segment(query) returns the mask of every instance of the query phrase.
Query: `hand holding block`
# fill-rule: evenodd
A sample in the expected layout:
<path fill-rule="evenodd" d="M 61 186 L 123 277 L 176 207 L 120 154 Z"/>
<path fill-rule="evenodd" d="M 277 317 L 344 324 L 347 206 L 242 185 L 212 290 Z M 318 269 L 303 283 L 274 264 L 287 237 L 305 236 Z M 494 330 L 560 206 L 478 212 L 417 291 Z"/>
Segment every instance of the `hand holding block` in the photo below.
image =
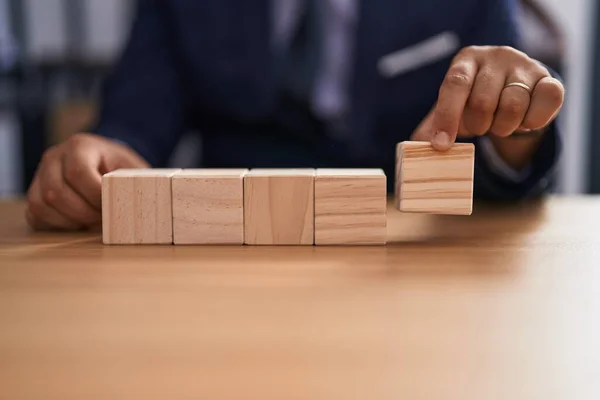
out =
<path fill-rule="evenodd" d="M 244 177 L 244 231 L 245 243 L 249 245 L 312 245 L 314 241 L 314 169 L 252 169 Z"/>
<path fill-rule="evenodd" d="M 172 244 L 172 201 L 171 178 L 178 169 L 121 169 L 102 175 L 102 220 L 103 242 L 107 244 Z"/>
<path fill-rule="evenodd" d="M 244 229 L 243 218 L 243 177 L 248 169 L 190 169 L 177 172 L 172 179 L 173 201 L 173 232 L 175 244 L 243 244 Z"/>
<path fill-rule="evenodd" d="M 396 201 L 396 208 L 404 212 L 416 212 L 438 214 L 470 215 L 472 211 L 473 195 L 474 160 L 474 145 L 469 143 L 455 143 L 450 150 L 443 152 L 435 150 L 429 142 L 412 142 L 408 141 L 397 144 L 395 193 Z"/>
<path fill-rule="evenodd" d="M 386 177 L 383 171 L 379 169 L 317 169 L 315 181 L 315 245 L 381 245 L 386 243 L 386 204 L 387 198 Z"/>

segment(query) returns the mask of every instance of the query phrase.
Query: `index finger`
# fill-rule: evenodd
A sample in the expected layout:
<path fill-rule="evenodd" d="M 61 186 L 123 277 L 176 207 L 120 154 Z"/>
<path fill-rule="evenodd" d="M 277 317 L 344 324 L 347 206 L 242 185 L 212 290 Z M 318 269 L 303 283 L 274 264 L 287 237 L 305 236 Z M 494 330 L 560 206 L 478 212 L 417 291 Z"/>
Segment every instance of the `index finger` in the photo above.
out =
<path fill-rule="evenodd" d="M 470 57 L 462 57 L 454 62 L 449 69 L 440 88 L 439 95 L 434 114 L 432 145 L 439 150 L 448 150 L 456 139 L 463 113 L 470 95 L 477 72 L 478 66 L 476 60 Z"/>

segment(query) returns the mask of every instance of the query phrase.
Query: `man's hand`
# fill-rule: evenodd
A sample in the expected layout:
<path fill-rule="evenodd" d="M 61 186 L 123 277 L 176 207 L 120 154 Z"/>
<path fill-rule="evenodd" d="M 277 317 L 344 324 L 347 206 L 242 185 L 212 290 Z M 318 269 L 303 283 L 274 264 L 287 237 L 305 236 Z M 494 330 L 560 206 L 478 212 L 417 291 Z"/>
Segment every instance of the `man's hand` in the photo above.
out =
<path fill-rule="evenodd" d="M 524 53 L 509 47 L 466 47 L 454 58 L 439 91 L 438 99 L 433 109 L 412 135 L 411 140 L 430 141 L 435 149 L 448 150 L 458 137 L 469 137 L 490 134 L 497 148 L 502 146 L 499 141 L 511 136 L 516 132 L 536 131 L 541 130 L 553 121 L 562 107 L 565 91 L 561 82 L 551 76 L 547 69 Z M 510 154 L 503 154 L 504 158 L 510 158 Z M 515 165 L 521 160 L 513 160 Z"/>
<path fill-rule="evenodd" d="M 40 230 L 56 229 L 75 230 L 93 226 L 101 222 L 101 176 L 105 173 L 121 168 L 148 168 L 147 162 L 131 149 L 126 146 L 96 135 L 82 133 L 75 135 L 63 143 L 47 150 L 43 156 L 27 195 L 26 219 L 32 228 Z"/>

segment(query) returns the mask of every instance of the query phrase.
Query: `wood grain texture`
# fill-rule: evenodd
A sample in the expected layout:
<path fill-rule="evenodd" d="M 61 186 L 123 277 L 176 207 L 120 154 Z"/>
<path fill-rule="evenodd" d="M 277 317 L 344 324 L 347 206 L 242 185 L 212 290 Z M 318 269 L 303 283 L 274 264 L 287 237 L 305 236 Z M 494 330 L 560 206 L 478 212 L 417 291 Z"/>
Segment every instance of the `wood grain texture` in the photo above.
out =
<path fill-rule="evenodd" d="M 174 244 L 243 244 L 244 229 L 243 218 L 243 177 L 248 169 L 190 169 L 177 172 L 172 179 L 173 201 L 173 228 Z"/>
<path fill-rule="evenodd" d="M 172 221 L 172 201 L 171 178 L 179 169 L 122 169 L 103 175 L 102 180 L 102 223 L 103 243 L 108 244 L 171 244 L 173 240 Z"/>
<path fill-rule="evenodd" d="M 312 245 L 314 241 L 314 185 L 315 169 L 252 169 L 244 177 L 244 240 L 247 245 Z"/>
<path fill-rule="evenodd" d="M 474 145 L 469 143 L 457 143 L 449 150 L 445 152 L 436 151 L 429 142 L 402 142 L 397 145 L 395 193 L 397 209 L 404 212 L 413 212 L 439 214 L 469 215 L 472 213 L 473 195 L 474 161 Z"/>
<path fill-rule="evenodd" d="M 386 243 L 386 204 L 387 200 L 386 177 L 383 171 L 379 169 L 318 169 L 315 178 L 315 245 L 381 245 Z"/>
<path fill-rule="evenodd" d="M 23 203 L 0 203 L 0 242 L 8 250 L 29 246 L 31 250 L 0 257 L 0 399 L 87 400 L 223 399 L 298 400 L 432 399 L 455 400 L 600 400 L 598 369 L 600 362 L 600 270 L 598 261 L 600 230 L 600 196 L 571 198 L 553 197 L 543 201 L 525 201 L 511 206 L 476 203 L 472 217 L 402 213 L 389 204 L 387 246 L 360 247 L 312 246 L 103 246 L 99 232 L 95 241 L 76 241 L 90 237 L 90 232 L 33 232 L 26 226 Z"/>

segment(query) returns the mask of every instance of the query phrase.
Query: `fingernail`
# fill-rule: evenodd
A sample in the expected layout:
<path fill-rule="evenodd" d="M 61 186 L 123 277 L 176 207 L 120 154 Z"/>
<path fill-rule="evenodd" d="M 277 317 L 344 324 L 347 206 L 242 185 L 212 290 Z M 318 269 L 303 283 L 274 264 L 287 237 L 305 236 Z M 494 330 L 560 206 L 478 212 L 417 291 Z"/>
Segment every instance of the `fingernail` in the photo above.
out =
<path fill-rule="evenodd" d="M 438 149 L 445 149 L 449 148 L 451 144 L 450 141 L 450 135 L 446 132 L 442 131 L 438 131 L 434 136 L 432 140 L 432 144 Z"/>

